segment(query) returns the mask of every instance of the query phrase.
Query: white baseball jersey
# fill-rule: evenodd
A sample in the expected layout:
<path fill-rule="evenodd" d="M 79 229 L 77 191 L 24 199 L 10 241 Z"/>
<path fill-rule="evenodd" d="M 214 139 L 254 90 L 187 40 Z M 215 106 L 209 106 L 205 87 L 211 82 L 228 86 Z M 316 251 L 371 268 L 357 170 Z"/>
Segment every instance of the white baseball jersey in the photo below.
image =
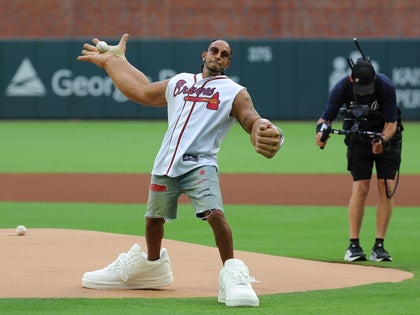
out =
<path fill-rule="evenodd" d="M 168 127 L 153 167 L 152 174 L 174 177 L 184 174 L 202 165 L 213 165 L 217 167 L 217 155 L 220 149 L 220 144 L 236 120 L 230 115 L 234 98 L 244 87 L 236 83 L 224 75 L 203 78 L 201 74 L 180 73 L 169 80 L 166 92 L 168 118 Z"/>

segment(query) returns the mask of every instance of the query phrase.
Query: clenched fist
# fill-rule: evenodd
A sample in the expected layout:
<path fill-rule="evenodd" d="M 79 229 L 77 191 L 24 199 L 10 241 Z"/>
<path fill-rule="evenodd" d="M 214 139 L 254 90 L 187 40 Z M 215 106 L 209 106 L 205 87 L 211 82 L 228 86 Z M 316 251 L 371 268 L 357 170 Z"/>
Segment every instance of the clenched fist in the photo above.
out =
<path fill-rule="evenodd" d="M 251 141 L 255 148 L 256 152 L 268 158 L 272 158 L 276 154 L 283 144 L 284 140 L 284 136 L 282 130 L 276 126 L 272 124 L 269 120 L 265 119 L 259 119 L 255 121 L 252 127 L 251 136 Z"/>

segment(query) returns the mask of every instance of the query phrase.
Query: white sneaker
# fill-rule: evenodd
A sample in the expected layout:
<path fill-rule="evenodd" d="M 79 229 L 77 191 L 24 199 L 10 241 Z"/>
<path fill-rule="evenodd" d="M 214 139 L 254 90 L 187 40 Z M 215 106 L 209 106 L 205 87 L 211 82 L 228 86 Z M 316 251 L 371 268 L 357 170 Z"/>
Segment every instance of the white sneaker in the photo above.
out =
<path fill-rule="evenodd" d="M 242 261 L 238 259 L 228 259 L 225 263 L 219 274 L 219 289 L 218 302 L 224 303 L 228 306 L 259 306 L 259 299 L 252 287 L 251 282 L 256 282 L 255 278 L 250 277 L 248 269 Z"/>
<path fill-rule="evenodd" d="M 166 250 L 162 248 L 159 260 L 153 261 L 148 261 L 146 254 L 142 252 L 141 248 L 138 244 L 134 244 L 128 253 L 121 253 L 115 261 L 103 269 L 84 273 L 82 280 L 82 286 L 87 288 L 96 289 L 158 289 L 170 285 L 173 281 L 173 277 L 170 264 L 170 260 Z"/>

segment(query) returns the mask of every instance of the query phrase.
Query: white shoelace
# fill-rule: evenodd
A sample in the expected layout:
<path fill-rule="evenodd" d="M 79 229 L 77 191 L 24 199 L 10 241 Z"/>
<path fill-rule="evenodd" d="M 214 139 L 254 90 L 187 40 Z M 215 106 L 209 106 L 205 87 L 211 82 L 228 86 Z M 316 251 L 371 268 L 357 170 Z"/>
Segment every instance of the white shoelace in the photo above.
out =
<path fill-rule="evenodd" d="M 113 262 L 106 267 L 106 269 L 113 271 L 119 267 L 120 265 L 121 267 L 121 278 L 123 281 L 127 281 L 128 279 L 128 274 L 126 261 L 128 254 L 126 253 L 121 253 L 114 262 Z"/>
<path fill-rule="evenodd" d="M 249 283 L 260 282 L 255 279 L 255 278 L 251 276 L 247 273 L 242 270 L 234 270 L 227 273 L 234 284 L 239 284 L 248 285 Z"/>

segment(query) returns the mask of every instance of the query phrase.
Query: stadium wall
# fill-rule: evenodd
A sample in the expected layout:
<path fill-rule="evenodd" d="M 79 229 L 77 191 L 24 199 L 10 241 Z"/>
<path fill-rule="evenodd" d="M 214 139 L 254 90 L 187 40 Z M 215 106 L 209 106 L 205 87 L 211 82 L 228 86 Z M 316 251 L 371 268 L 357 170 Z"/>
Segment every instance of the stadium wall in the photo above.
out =
<path fill-rule="evenodd" d="M 151 118 L 158 119 L 166 117 L 165 108 L 152 108 L 135 104 L 123 97 L 103 70 L 93 65 L 76 61 L 84 41 L 76 40 L 30 40 L 4 41 L 0 42 L 0 63 L 2 70 L 0 74 L 0 118 L 89 118 L 96 119 L 119 118 Z M 232 40 L 233 62 L 227 73 L 233 80 L 247 87 L 259 112 L 264 116 L 274 119 L 316 119 L 322 111 L 330 88 L 339 79 L 349 73 L 347 58 L 357 59 L 360 55 L 352 40 Z M 384 73 L 392 79 L 396 87 L 399 104 L 406 119 L 420 119 L 420 42 L 412 40 L 373 40 L 360 42 L 364 51 L 371 57 L 376 70 Z M 166 79 L 180 72 L 199 72 L 201 63 L 201 51 L 207 47 L 207 41 L 199 40 L 133 40 L 129 43 L 127 58 L 153 81 Z"/>

